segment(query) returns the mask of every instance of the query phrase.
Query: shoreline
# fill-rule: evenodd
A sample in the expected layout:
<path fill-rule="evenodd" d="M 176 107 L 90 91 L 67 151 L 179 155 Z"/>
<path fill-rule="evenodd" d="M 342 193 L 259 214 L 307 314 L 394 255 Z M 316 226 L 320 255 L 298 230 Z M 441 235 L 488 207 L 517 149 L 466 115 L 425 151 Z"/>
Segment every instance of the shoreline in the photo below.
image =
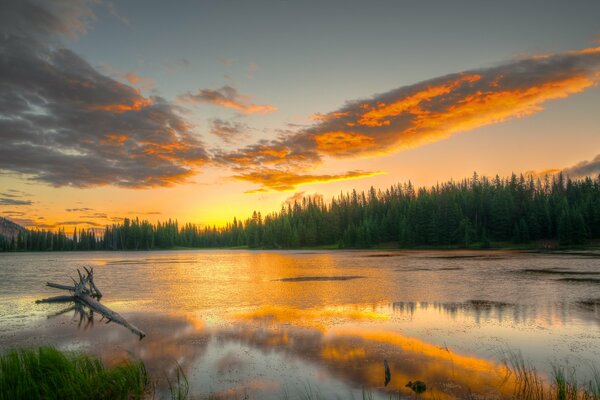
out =
<path fill-rule="evenodd" d="M 413 252 L 422 251 L 437 251 L 442 252 L 465 251 L 481 252 L 488 251 L 505 251 L 535 253 L 548 253 L 553 254 L 568 253 L 576 251 L 582 252 L 596 251 L 600 251 L 600 245 L 596 244 L 579 246 L 567 246 L 545 247 L 533 245 L 524 245 L 504 246 L 492 244 L 488 247 L 475 246 L 471 247 L 428 246 L 420 247 L 395 247 L 388 244 L 381 244 L 383 245 L 368 247 L 358 247 L 346 248 L 335 245 L 327 245 L 283 248 L 238 246 L 228 247 L 188 247 L 178 246 L 166 248 L 140 249 L 121 249 L 117 250 L 105 249 L 77 250 L 30 250 L 0 251 L 0 254 L 31 253 L 69 253 L 80 252 L 84 253 L 103 252 L 146 252 L 169 251 L 212 250 L 224 250 L 275 251 L 301 251 L 308 250 L 315 251 L 319 250 L 324 251 L 392 251 L 396 252 L 407 251 Z"/>

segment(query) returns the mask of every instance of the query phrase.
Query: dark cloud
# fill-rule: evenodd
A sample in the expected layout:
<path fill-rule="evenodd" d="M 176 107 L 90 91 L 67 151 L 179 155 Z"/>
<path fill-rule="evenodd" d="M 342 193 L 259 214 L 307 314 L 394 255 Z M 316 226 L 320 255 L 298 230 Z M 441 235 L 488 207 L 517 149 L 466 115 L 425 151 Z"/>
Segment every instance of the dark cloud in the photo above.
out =
<path fill-rule="evenodd" d="M 270 104 L 261 104 L 251 103 L 251 96 L 242 95 L 234 88 L 228 85 L 226 85 L 216 90 L 208 89 L 199 89 L 197 93 L 193 94 L 189 92 L 178 97 L 178 100 L 184 103 L 194 104 L 195 103 L 207 103 L 235 110 L 244 114 L 266 114 L 278 109 Z"/>
<path fill-rule="evenodd" d="M 14 18 L 4 20 L 0 30 L 0 136 L 2 143 L 0 150 L 0 170 L 24 174 L 32 179 L 58 186 L 68 185 L 79 187 L 110 185 L 129 187 L 166 186 L 186 180 L 208 159 L 203 145 L 170 103 L 159 97 L 145 98 L 135 89 L 100 73 L 79 56 L 51 41 L 42 39 L 37 33 L 46 32 L 48 38 L 57 38 L 52 34 L 85 31 L 84 17 L 90 13 L 70 11 L 60 15 L 47 3 L 20 2 L 2 2 L 2 16 L 5 8 Z M 79 3 L 64 2 L 78 9 Z"/>
<path fill-rule="evenodd" d="M 69 208 L 65 209 L 65 211 L 70 212 L 82 212 L 93 211 L 93 209 L 91 208 L 83 207 L 81 208 Z"/>
<path fill-rule="evenodd" d="M 25 215 L 25 212 L 19 211 L 7 210 L 9 211 L 2 211 L 2 215 L 10 217 L 21 217 Z"/>
<path fill-rule="evenodd" d="M 12 198 L 11 198 L 4 197 L 0 198 L 0 205 L 18 206 L 23 205 L 31 205 L 33 201 L 28 200 L 24 200 Z"/>
<path fill-rule="evenodd" d="M 23 191 L 13 189 L 9 189 L 5 191 L 7 192 L 0 193 L 0 196 L 7 198 L 22 198 L 26 196 L 30 196 L 32 195 L 28 193 Z"/>
<path fill-rule="evenodd" d="M 54 34 L 65 34 L 71 36 L 75 36 L 86 32 L 88 24 L 96 18 L 87 1 L 83 0 L 38 1 L 32 0 L 3 0 L 0 7 L 0 29 L 3 34 L 32 37 L 45 40 L 55 40 Z"/>
<path fill-rule="evenodd" d="M 238 121 L 232 120 L 227 121 L 222 119 L 217 118 L 210 121 L 210 133 L 220 138 L 226 143 L 231 144 L 246 139 L 250 136 L 249 132 L 250 128 L 247 124 Z"/>
<path fill-rule="evenodd" d="M 106 213 L 102 213 L 98 212 L 96 213 L 84 214 L 80 216 L 80 218 L 99 219 L 108 219 L 108 215 Z"/>
<path fill-rule="evenodd" d="M 588 176 L 592 177 L 596 177 L 600 175 L 600 154 L 595 156 L 592 160 L 588 161 L 583 161 L 569 168 L 565 168 L 562 172 L 571 178 L 582 178 Z"/>

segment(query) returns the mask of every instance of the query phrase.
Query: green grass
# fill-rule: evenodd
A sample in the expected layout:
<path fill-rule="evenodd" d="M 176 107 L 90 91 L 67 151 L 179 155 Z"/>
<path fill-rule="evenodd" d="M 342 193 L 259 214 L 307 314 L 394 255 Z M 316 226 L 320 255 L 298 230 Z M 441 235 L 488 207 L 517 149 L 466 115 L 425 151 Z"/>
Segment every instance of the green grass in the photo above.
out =
<path fill-rule="evenodd" d="M 0 357 L 0 400 L 42 399 L 141 399 L 149 384 L 148 374 L 142 362 L 126 362 L 107 369 L 97 358 L 91 356 L 63 353 L 51 347 L 43 347 L 36 349 L 11 350 Z"/>

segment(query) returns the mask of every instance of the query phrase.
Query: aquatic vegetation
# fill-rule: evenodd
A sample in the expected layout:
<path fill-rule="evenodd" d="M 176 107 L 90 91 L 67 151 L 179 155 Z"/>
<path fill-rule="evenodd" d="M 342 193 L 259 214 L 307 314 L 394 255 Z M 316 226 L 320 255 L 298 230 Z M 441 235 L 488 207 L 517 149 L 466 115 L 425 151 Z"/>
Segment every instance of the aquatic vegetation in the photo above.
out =
<path fill-rule="evenodd" d="M 12 350 L 0 357 L 0 400 L 39 399 L 142 399 L 150 381 L 143 362 L 125 362 L 110 368 L 105 367 L 101 361 L 91 356 L 66 353 L 61 352 L 51 347 L 41 347 L 37 349 L 30 349 Z"/>
<path fill-rule="evenodd" d="M 171 400 L 183 400 L 188 398 L 189 392 L 189 383 L 187 378 L 181 366 L 177 363 L 175 371 L 175 376 L 174 380 L 167 379 L 169 390 Z"/>
<path fill-rule="evenodd" d="M 592 378 L 587 382 L 582 384 L 577 378 L 575 370 L 572 368 L 568 370 L 563 366 L 554 366 L 552 375 L 549 382 L 528 362 L 524 360 L 521 354 L 517 352 L 508 352 L 506 362 L 508 372 L 507 381 L 514 385 L 514 398 L 525 400 L 600 400 L 600 373 L 594 368 L 592 371 Z"/>

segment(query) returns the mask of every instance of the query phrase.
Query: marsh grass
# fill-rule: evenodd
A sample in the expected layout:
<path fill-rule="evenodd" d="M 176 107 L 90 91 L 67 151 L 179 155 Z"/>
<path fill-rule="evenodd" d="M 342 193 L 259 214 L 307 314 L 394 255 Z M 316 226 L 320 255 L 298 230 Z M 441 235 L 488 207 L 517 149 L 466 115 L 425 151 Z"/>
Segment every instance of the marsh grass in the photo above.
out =
<path fill-rule="evenodd" d="M 0 357 L 0 400 L 42 399 L 141 399 L 148 385 L 148 375 L 142 362 L 126 362 L 110 368 L 106 368 L 99 359 L 89 356 L 63 353 L 51 347 L 43 347 L 36 349 L 30 349 L 12 350 Z"/>
<path fill-rule="evenodd" d="M 580 383 L 576 376 L 575 369 L 555 365 L 549 382 L 540 375 L 532 364 L 525 361 L 520 353 L 516 352 L 509 352 L 505 361 L 508 373 L 507 381 L 512 381 L 514 386 L 513 398 L 525 400 L 600 400 L 600 374 L 597 369 L 592 368 L 592 378 L 588 381 L 584 383 Z"/>
<path fill-rule="evenodd" d="M 171 400 L 184 400 L 188 398 L 189 392 L 189 383 L 187 377 L 184 372 L 179 363 L 176 363 L 175 378 L 172 380 L 167 378 L 168 386 L 170 394 Z"/>

